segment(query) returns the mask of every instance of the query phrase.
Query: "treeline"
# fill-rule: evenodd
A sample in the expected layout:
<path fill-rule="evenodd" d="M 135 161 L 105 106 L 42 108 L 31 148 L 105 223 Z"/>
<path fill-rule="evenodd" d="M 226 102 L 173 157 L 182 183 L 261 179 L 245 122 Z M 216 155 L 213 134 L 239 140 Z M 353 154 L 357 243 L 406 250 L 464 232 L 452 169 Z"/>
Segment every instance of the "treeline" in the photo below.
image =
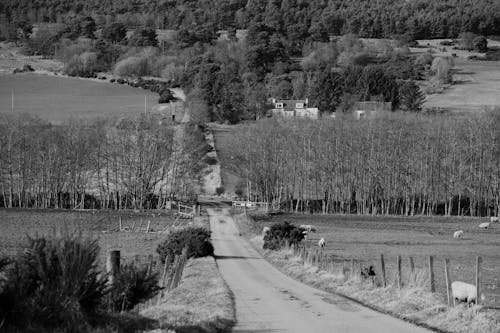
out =
<path fill-rule="evenodd" d="M 92 16 L 100 24 L 111 20 L 125 23 L 128 27 L 149 26 L 166 29 L 184 29 L 191 30 L 193 26 L 203 30 L 215 30 L 235 28 L 247 29 L 255 19 L 262 20 L 267 24 L 281 30 L 296 39 L 301 40 L 308 38 L 316 39 L 324 36 L 354 33 L 364 37 L 387 37 L 397 34 L 409 34 L 414 38 L 456 38 L 460 32 L 470 31 L 482 35 L 500 35 L 500 4 L 495 0 L 466 1 L 462 0 L 445 0 L 441 1 L 421 0 L 412 1 L 396 0 L 369 1 L 365 0 L 348 1 L 342 0 L 313 0 L 309 1 L 289 0 L 220 0 L 215 4 L 210 0 L 144 1 L 121 0 L 105 1 L 90 0 L 63 1 L 47 0 L 29 1 L 5 0 L 0 5 L 0 12 L 4 13 L 7 22 L 63 22 L 68 15 Z"/>
<path fill-rule="evenodd" d="M 326 120 L 320 122 L 304 120 L 268 120 L 250 125 L 237 133 L 230 154 L 235 157 L 226 163 L 246 182 L 239 186 L 238 192 L 247 193 L 251 200 L 266 201 L 282 209 L 291 211 L 354 214 L 387 214 L 416 215 L 433 214 L 481 216 L 500 213 L 500 114 L 496 112 L 464 117 L 451 117 L 390 114 L 363 121 L 357 121 L 349 117 Z"/>
<path fill-rule="evenodd" d="M 135 118 L 113 119 L 100 119 L 92 121 L 70 121 L 61 125 L 53 125 L 39 119 L 24 115 L 16 116 L 3 115 L 0 119 L 0 207 L 67 208 L 97 208 L 120 209 L 127 208 L 142 209 L 163 207 L 166 200 L 176 197 L 180 199 L 188 199 L 194 195 L 194 182 L 201 167 L 201 159 L 207 150 L 203 135 L 197 127 L 188 125 L 183 141 L 174 142 L 172 123 L 153 115 L 142 115 Z"/>

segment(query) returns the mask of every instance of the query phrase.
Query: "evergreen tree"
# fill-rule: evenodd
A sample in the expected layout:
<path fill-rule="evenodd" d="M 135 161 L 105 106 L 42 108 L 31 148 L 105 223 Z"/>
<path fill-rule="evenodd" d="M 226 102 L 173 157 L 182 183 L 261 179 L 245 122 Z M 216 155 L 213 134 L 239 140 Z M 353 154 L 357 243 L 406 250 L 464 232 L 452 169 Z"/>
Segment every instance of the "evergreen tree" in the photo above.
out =
<path fill-rule="evenodd" d="M 408 81 L 402 85 L 399 92 L 401 109 L 405 111 L 414 112 L 421 112 L 423 104 L 425 100 L 425 96 L 418 86 L 412 81 Z"/>

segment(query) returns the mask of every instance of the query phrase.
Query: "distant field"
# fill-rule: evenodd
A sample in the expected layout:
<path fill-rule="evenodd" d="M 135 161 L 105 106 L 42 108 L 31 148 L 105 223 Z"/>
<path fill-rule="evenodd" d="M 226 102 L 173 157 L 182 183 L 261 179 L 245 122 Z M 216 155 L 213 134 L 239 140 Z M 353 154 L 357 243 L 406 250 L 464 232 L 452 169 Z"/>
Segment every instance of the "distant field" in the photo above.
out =
<path fill-rule="evenodd" d="M 241 180 L 241 178 L 227 167 L 231 162 L 232 157 L 231 152 L 232 151 L 231 146 L 234 142 L 234 134 L 245 125 L 241 124 L 240 125 L 226 126 L 216 126 L 213 130 L 215 146 L 221 166 L 221 174 L 222 184 L 227 194 L 233 195 L 238 184 Z"/>
<path fill-rule="evenodd" d="M 26 240 L 27 235 L 31 236 L 40 235 L 50 235 L 57 231 L 68 229 L 72 232 L 82 231 L 83 233 L 98 237 L 101 249 L 100 262 L 104 264 L 107 253 L 111 250 L 120 250 L 125 261 L 132 261 L 137 254 L 140 260 L 144 262 L 149 254 L 156 255 L 156 245 L 166 237 L 157 233 L 167 226 L 172 226 L 174 219 L 171 215 L 165 213 L 149 212 L 135 213 L 131 211 L 104 211 L 86 212 L 57 210 L 11 210 L 0 209 L 0 254 L 12 255 L 18 251 L 20 247 Z M 122 217 L 122 226 L 130 228 L 135 225 L 138 229 L 142 222 L 142 231 L 146 229 L 147 221 L 151 221 L 150 228 L 151 233 L 125 232 L 119 232 L 119 217 Z"/>
<path fill-rule="evenodd" d="M 352 259 L 364 261 L 365 265 L 374 264 L 379 267 L 380 254 L 384 254 L 389 271 L 394 273 L 397 255 L 403 256 L 403 270 L 408 271 L 408 256 L 413 256 L 417 267 L 426 268 L 428 255 L 435 256 L 436 283 L 439 292 L 445 292 L 443 258 L 451 258 L 451 279 L 474 283 L 475 257 L 480 255 L 483 259 L 483 287 L 487 296 L 487 300 L 490 304 L 494 302 L 493 294 L 498 294 L 496 304 L 500 306 L 500 224 L 494 224 L 490 230 L 479 229 L 478 224 L 488 219 L 466 218 L 422 217 L 407 217 L 345 216 L 337 215 L 325 216 L 290 214 L 284 214 L 270 219 L 257 221 L 259 230 L 276 222 L 289 221 L 297 225 L 304 224 L 312 224 L 319 229 L 308 237 L 307 244 L 317 247 L 317 243 L 320 238 L 326 238 L 326 250 L 340 260 L 348 260 Z M 461 240 L 452 239 L 453 232 L 460 229 L 465 231 L 465 237 Z"/>
<path fill-rule="evenodd" d="M 31 114 L 55 123 L 61 122 L 71 118 L 92 118 L 102 116 L 119 116 L 136 114 L 144 112 L 145 96 L 148 108 L 155 106 L 158 100 L 158 94 L 141 89 L 114 84 L 83 79 L 34 74 L 0 75 L 0 113 L 12 112 L 12 93 L 14 93 L 14 112 Z"/>
<path fill-rule="evenodd" d="M 451 57 L 455 54 L 455 72 L 452 79 L 457 82 L 442 93 L 428 96 L 425 105 L 427 107 L 436 107 L 445 108 L 456 111 L 475 111 L 489 109 L 495 107 L 500 107 L 500 61 L 486 61 L 468 60 L 468 56 L 477 56 L 482 57 L 481 53 L 459 50 L 455 50 L 450 46 L 444 46 L 440 45 L 441 39 L 436 39 L 432 40 L 420 40 L 419 45 L 428 47 L 418 48 L 411 48 L 412 53 L 425 53 L 431 48 L 434 56 L 442 56 Z M 489 47 L 500 47 L 500 42 L 492 40 L 488 40 Z"/>

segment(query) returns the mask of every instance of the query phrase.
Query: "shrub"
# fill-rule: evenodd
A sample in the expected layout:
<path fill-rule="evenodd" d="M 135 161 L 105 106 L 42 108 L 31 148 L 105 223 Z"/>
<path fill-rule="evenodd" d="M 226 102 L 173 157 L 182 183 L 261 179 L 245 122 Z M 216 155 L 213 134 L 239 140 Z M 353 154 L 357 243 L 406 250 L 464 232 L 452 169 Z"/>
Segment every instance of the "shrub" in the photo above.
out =
<path fill-rule="evenodd" d="M 187 251 L 188 258 L 195 258 L 207 256 L 212 256 L 214 253 L 214 249 L 210 241 L 210 231 L 201 227 L 189 227 L 170 233 L 164 241 L 158 245 L 157 250 L 161 261 L 164 263 L 167 257 L 169 261 L 172 261 L 175 255 L 180 255 L 183 249 L 187 247 L 188 253 Z"/>
<path fill-rule="evenodd" d="M 285 222 L 273 224 L 270 228 L 271 230 L 264 237 L 264 243 L 263 248 L 266 249 L 276 250 L 281 248 L 287 240 L 290 245 L 297 245 L 304 237 L 301 229 L 286 221 Z"/>
<path fill-rule="evenodd" d="M 132 264 L 126 264 L 120 267 L 120 271 L 117 276 L 114 284 L 107 297 L 109 308 L 113 311 L 117 312 L 122 311 L 131 310 L 137 305 L 155 296 L 161 288 L 158 285 L 158 273 L 149 274 L 148 267 L 139 268 Z"/>
<path fill-rule="evenodd" d="M 115 66 L 114 74 L 126 77 L 136 77 L 145 76 L 149 74 L 148 63 L 147 59 L 142 57 L 128 57 L 118 62 Z"/>
<path fill-rule="evenodd" d="M 211 156 L 207 156 L 205 159 L 205 162 L 209 165 L 216 165 L 218 162 L 217 158 Z"/>
<path fill-rule="evenodd" d="M 0 292 L 0 322 L 4 321 L 5 326 L 14 328 L 33 327 L 40 327 L 48 330 L 53 329 L 69 329 L 78 322 L 78 327 L 85 326 L 89 318 L 98 313 L 101 308 L 103 297 L 106 293 L 106 275 L 99 272 L 97 266 L 97 257 L 100 250 L 96 240 L 84 238 L 80 235 L 72 236 L 66 235 L 58 238 L 54 237 L 50 238 L 41 237 L 28 239 L 28 244 L 23 253 L 19 254 L 7 268 L 3 265 L 3 273 L 8 281 Z"/>
<path fill-rule="evenodd" d="M 221 186 L 222 187 L 217 187 L 216 189 L 216 193 L 217 195 L 221 195 L 225 192 L 225 188 Z"/>
<path fill-rule="evenodd" d="M 159 104 L 166 103 L 174 102 L 178 100 L 172 93 L 170 89 L 164 89 L 160 94 L 159 100 L 158 102 Z"/>

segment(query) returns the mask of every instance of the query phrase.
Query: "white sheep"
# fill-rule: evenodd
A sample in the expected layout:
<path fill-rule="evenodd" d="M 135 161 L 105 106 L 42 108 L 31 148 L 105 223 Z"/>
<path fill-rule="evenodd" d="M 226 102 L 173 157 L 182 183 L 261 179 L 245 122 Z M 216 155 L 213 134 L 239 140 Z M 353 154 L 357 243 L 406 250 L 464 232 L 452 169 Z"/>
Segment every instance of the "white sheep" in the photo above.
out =
<path fill-rule="evenodd" d="M 455 306 L 457 302 L 464 302 L 470 305 L 472 303 L 476 304 L 477 294 L 477 290 L 475 285 L 474 285 L 459 281 L 454 281 L 451 285 L 453 300 Z"/>
<path fill-rule="evenodd" d="M 490 218 L 490 222 L 493 223 L 499 223 L 500 221 L 500 217 L 497 217 L 493 216 Z"/>
<path fill-rule="evenodd" d="M 322 238 L 318 241 L 318 245 L 320 248 L 324 248 L 326 246 L 326 242 L 325 242 L 324 238 Z"/>
<path fill-rule="evenodd" d="M 304 230 L 308 232 L 308 233 L 311 232 L 316 232 L 316 227 L 312 225 L 300 225 L 300 227 L 299 228 Z"/>
<path fill-rule="evenodd" d="M 488 229 L 490 225 L 490 223 L 486 222 L 485 223 L 481 223 L 479 226 L 479 228 L 484 229 Z"/>
<path fill-rule="evenodd" d="M 459 231 L 455 231 L 453 235 L 453 238 L 458 239 L 463 237 L 464 233 L 464 231 L 462 230 L 457 230 Z"/>
<path fill-rule="evenodd" d="M 270 232 L 271 228 L 270 230 L 270 227 L 264 227 L 262 231 L 262 234 L 265 235 Z"/>

